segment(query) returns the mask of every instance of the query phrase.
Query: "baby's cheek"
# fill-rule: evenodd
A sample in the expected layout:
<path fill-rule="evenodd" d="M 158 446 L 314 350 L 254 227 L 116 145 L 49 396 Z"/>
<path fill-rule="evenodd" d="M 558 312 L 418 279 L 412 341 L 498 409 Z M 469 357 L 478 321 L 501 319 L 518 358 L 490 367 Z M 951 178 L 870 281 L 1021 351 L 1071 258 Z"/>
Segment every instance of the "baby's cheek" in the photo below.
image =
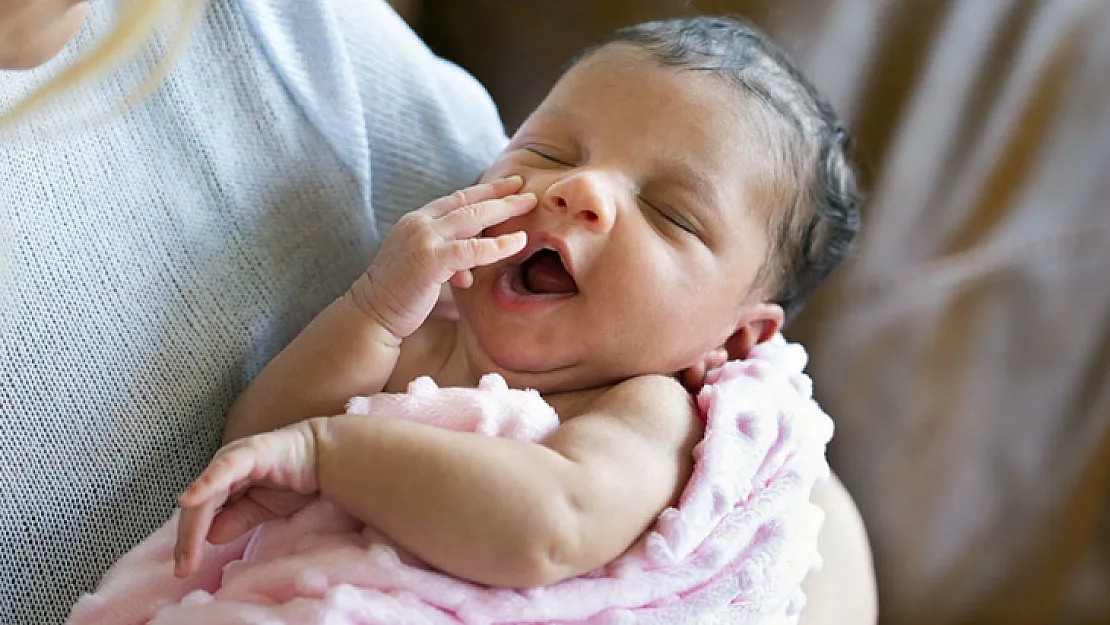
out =
<path fill-rule="evenodd" d="M 515 217 L 503 222 L 487 228 L 482 232 L 482 236 L 487 237 L 494 237 L 519 231 L 524 230 L 523 225 L 523 217 Z"/>
<path fill-rule="evenodd" d="M 514 175 L 522 176 L 527 184 L 530 171 L 528 156 L 534 156 L 510 145 L 503 152 L 499 154 L 479 178 L 479 182 L 485 182 Z"/>
<path fill-rule="evenodd" d="M 478 183 L 484 183 L 501 178 L 504 178 L 515 174 L 522 175 L 520 171 L 515 171 L 511 164 L 505 161 L 504 156 L 500 156 L 479 176 Z"/>

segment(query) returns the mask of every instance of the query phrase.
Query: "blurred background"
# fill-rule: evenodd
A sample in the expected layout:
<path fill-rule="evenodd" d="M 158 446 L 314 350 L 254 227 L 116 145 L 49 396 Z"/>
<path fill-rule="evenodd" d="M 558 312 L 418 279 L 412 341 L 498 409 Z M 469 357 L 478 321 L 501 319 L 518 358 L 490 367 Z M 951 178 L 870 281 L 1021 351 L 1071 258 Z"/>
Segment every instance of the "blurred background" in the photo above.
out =
<path fill-rule="evenodd" d="M 643 20 L 702 12 L 742 14 L 768 31 L 803 67 L 851 124 L 868 197 L 857 255 L 786 332 L 809 347 L 818 398 L 838 425 L 829 460 L 856 499 L 869 530 L 879 583 L 881 622 L 892 625 L 1110 624 L 1110 0 L 745 0 L 706 2 L 671 0 L 398 0 L 395 4 L 436 51 L 468 69 L 491 90 L 510 133 L 540 100 L 572 55 L 618 26 Z"/>

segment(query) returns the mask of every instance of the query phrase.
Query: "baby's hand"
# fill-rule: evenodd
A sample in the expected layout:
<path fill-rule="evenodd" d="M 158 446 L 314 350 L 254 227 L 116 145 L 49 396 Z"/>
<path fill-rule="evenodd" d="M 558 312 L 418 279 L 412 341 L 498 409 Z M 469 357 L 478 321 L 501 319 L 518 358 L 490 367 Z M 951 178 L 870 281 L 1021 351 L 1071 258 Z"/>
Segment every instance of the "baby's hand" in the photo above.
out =
<path fill-rule="evenodd" d="M 316 475 L 316 439 L 312 429 L 325 418 L 305 421 L 274 431 L 237 440 L 220 449 L 204 472 L 180 497 L 181 510 L 175 554 L 175 575 L 184 578 L 198 569 L 203 544 L 206 539 L 215 544 L 228 543 L 259 524 L 274 518 L 284 518 L 302 508 L 312 500 L 319 487 Z"/>
<path fill-rule="evenodd" d="M 423 323 L 434 307 L 443 284 L 449 281 L 457 287 L 468 288 L 473 280 L 469 270 L 475 267 L 494 263 L 511 256 L 524 248 L 527 242 L 526 233 L 516 232 L 490 238 L 479 237 L 482 230 L 533 210 L 536 203 L 534 194 L 508 195 L 521 189 L 523 182 L 519 175 L 468 188 L 432 202 L 421 209 L 404 215 L 393 228 L 383 243 L 372 265 L 352 288 L 350 293 L 357 305 L 399 340 L 407 337 Z"/>

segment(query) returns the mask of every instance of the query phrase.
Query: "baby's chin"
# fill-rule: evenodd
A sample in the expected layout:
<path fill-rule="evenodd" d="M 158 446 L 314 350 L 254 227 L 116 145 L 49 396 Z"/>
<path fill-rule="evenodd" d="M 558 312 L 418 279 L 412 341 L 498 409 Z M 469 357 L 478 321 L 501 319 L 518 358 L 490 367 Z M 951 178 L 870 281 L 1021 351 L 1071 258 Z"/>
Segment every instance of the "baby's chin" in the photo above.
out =
<path fill-rule="evenodd" d="M 471 368 L 477 378 L 490 373 L 495 373 L 501 376 L 511 388 L 532 388 L 543 394 L 566 391 L 573 389 L 573 367 L 551 367 L 549 363 L 533 361 L 518 354 L 510 355 L 498 355 L 482 354 L 477 357 L 471 357 Z"/>
<path fill-rule="evenodd" d="M 586 380 L 577 380 L 573 372 L 565 370 L 557 370 L 545 372 L 498 371 L 510 388 L 523 389 L 533 389 L 543 395 L 555 394 L 592 388 L 602 385 Z"/>
<path fill-rule="evenodd" d="M 488 373 L 498 373 L 510 388 L 525 389 L 533 389 L 544 395 L 586 390 L 610 386 L 616 384 L 630 376 L 611 376 L 597 370 L 591 363 L 585 362 L 554 366 L 549 362 L 534 361 L 526 358 L 521 358 L 519 354 L 501 359 L 481 358 L 472 360 L 472 367 L 477 379 Z"/>

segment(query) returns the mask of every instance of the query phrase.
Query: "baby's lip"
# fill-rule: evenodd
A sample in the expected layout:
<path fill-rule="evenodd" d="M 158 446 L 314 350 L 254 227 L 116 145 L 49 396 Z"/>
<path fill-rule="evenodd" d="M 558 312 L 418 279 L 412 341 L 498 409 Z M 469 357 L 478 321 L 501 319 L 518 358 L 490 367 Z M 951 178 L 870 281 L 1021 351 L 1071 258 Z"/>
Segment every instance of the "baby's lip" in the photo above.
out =
<path fill-rule="evenodd" d="M 538 251 L 546 249 L 556 252 L 570 277 L 577 282 L 572 259 L 565 241 L 559 237 L 545 232 L 527 232 L 528 242 L 522 251 L 510 258 L 510 264 L 520 265 Z"/>

